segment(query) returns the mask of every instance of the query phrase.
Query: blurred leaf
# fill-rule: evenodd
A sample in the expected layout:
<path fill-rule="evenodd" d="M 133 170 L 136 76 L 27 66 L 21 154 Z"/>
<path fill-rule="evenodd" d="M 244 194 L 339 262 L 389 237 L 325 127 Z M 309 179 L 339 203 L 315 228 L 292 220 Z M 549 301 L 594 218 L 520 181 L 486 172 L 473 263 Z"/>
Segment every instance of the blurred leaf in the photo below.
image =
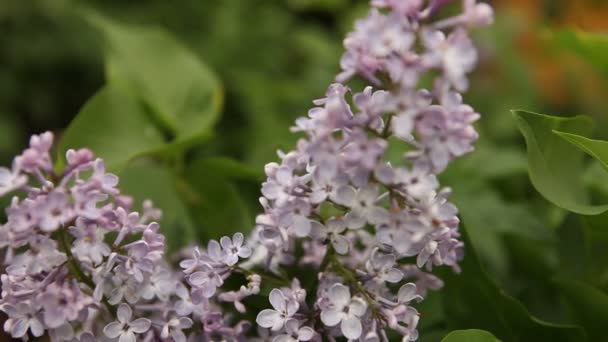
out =
<path fill-rule="evenodd" d="M 223 93 L 218 80 L 208 67 L 165 30 L 159 27 L 148 27 L 120 24 L 98 15 L 90 14 L 86 17 L 104 34 L 105 40 L 106 68 L 108 80 L 124 85 L 150 107 L 160 123 L 175 137 L 174 143 L 179 146 L 192 144 L 210 136 L 213 126 L 218 119 L 223 99 Z"/>
<path fill-rule="evenodd" d="M 70 147 L 75 149 L 85 147 L 90 149 L 98 156 L 104 159 L 109 170 L 115 171 L 124 168 L 129 161 L 139 156 L 155 151 L 164 145 L 163 137 L 152 122 L 139 102 L 113 85 L 107 85 L 87 102 L 76 117 L 70 124 L 61 137 L 58 144 L 59 162 L 63 162 L 65 153 Z"/>
<path fill-rule="evenodd" d="M 547 236 L 547 229 L 534 208 L 521 202 L 508 200 L 492 181 L 511 178 L 519 174 L 523 180 L 526 172 L 526 159 L 522 153 L 512 148 L 494 146 L 487 142 L 478 146 L 474 153 L 458 159 L 439 177 L 442 184 L 449 184 L 453 189 L 451 200 L 459 209 L 460 215 L 467 224 L 468 231 L 475 247 L 485 265 L 496 274 L 503 275 L 507 272 L 508 264 L 506 247 L 503 240 L 503 235 L 508 233 L 532 239 L 537 241 Z"/>
<path fill-rule="evenodd" d="M 468 330 L 459 330 L 450 332 L 447 336 L 440 341 L 442 342 L 501 342 L 490 333 L 486 331 L 474 329 L 470 329 Z"/>
<path fill-rule="evenodd" d="M 237 232 L 248 233 L 253 227 L 254 223 L 253 218 L 242 197 L 243 191 L 230 177 L 230 173 L 234 174 L 240 171 L 236 168 L 227 172 L 227 164 L 218 167 L 217 159 L 202 159 L 192 162 L 187 168 L 185 174 L 185 183 L 180 185 L 180 189 L 188 199 L 188 205 L 197 225 L 198 238 L 204 241 L 210 238 L 217 238 Z M 257 179 L 255 182 L 257 187 Z"/>
<path fill-rule="evenodd" d="M 529 172 L 530 179 L 537 190 L 549 201 L 562 208 L 584 215 L 595 215 L 608 210 L 608 205 L 595 205 L 589 204 L 589 200 L 582 182 L 583 167 L 582 169 L 583 154 L 575 147 L 553 132 L 554 130 L 578 134 L 588 134 L 591 129 L 591 121 L 585 117 L 562 118 L 522 111 L 514 111 L 513 113 L 520 129 L 526 141 L 528 154 Z"/>
<path fill-rule="evenodd" d="M 570 51 L 573 51 L 588 62 L 605 77 L 608 78 L 608 34 L 602 33 L 595 33 L 571 30 L 567 30 L 556 33 L 556 37 L 557 43 Z"/>
<path fill-rule="evenodd" d="M 586 153 L 588 154 L 601 163 L 604 168 L 608 169 L 608 141 L 596 140 L 584 137 L 579 135 L 556 131 L 554 132 Z M 605 180 L 608 181 L 608 178 Z"/>
<path fill-rule="evenodd" d="M 574 321 L 582 326 L 586 329 L 590 341 L 601 341 L 606 339 L 606 322 L 608 322 L 608 295 L 591 286 L 579 281 L 567 279 L 557 279 L 556 283 L 572 312 Z"/>
<path fill-rule="evenodd" d="M 349 4 L 349 0 L 288 0 L 287 3 L 289 7 L 298 10 L 321 10 L 331 12 L 343 9 Z"/>
<path fill-rule="evenodd" d="M 185 205 L 177 192 L 176 187 L 177 181 L 175 175 L 169 170 L 163 167 L 151 165 L 138 165 L 126 169 L 120 173 L 120 186 L 124 194 L 133 196 L 137 210 L 141 212 L 141 205 L 144 200 L 149 199 L 153 201 L 154 205 L 162 210 L 162 217 L 159 223 L 161 232 L 165 235 L 168 251 L 174 252 L 183 247 L 196 241 L 196 237 L 195 228 Z"/>
<path fill-rule="evenodd" d="M 502 292 L 488 276 L 482 268 L 465 229 L 461 227 L 465 247 L 465 259 L 461 263 L 462 271 L 459 275 L 452 272 L 442 272 L 446 285 L 442 291 L 443 302 L 446 320 L 450 329 L 468 329 L 473 328 L 486 330 L 493 333 L 497 338 L 511 342 L 524 342 L 545 340 L 554 342 L 559 341 L 581 342 L 585 340 L 583 331 L 579 327 L 555 324 L 542 321 L 530 315 L 526 308 L 518 301 Z"/>
<path fill-rule="evenodd" d="M 582 230 L 584 234 L 585 240 L 583 255 L 586 259 L 584 265 L 586 272 L 585 282 L 608 293 L 608 231 L 606 228 L 608 225 L 608 213 L 604 213 L 596 216 L 588 216 L 582 217 Z"/>
<path fill-rule="evenodd" d="M 222 174 L 223 177 L 234 180 L 249 180 L 254 181 L 257 183 L 261 183 L 264 178 L 264 173 L 250 166 L 226 157 L 206 157 L 204 163 L 207 168 L 210 168 L 216 172 Z"/>
<path fill-rule="evenodd" d="M 484 143 L 480 141 L 475 148 L 475 152 L 455 160 L 446 171 L 447 175 L 443 176 L 449 178 L 451 183 L 457 183 L 456 178 L 461 177 L 464 173 L 475 174 L 476 178 L 493 179 L 512 176 L 518 174 L 525 174 L 527 169 L 527 164 L 525 155 L 520 150 L 510 146 L 495 146 L 489 143 Z M 456 176 L 449 177 L 455 172 Z"/>
<path fill-rule="evenodd" d="M 504 234 L 509 233 L 535 240 L 539 240 L 548 235 L 544 224 L 536 215 L 532 207 L 523 203 L 506 201 L 497 191 L 491 188 L 489 184 L 473 181 L 468 181 L 464 177 L 458 182 L 454 182 L 452 200 L 459 209 L 460 215 L 467 226 L 473 245 L 488 268 L 499 274 L 504 274 L 508 266 L 507 261 L 507 251 L 503 239 Z"/>

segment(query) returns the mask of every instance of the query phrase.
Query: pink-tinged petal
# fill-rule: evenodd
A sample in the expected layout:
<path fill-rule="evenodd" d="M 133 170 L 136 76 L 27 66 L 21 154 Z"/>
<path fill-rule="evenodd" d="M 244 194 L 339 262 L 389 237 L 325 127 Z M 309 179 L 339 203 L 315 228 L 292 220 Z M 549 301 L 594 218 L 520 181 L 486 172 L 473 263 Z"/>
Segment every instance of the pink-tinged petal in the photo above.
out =
<path fill-rule="evenodd" d="M 273 289 L 269 295 L 269 300 L 274 309 L 278 311 L 282 311 L 286 309 L 286 299 L 282 291 L 278 289 Z"/>
<path fill-rule="evenodd" d="M 208 244 L 207 252 L 210 257 L 214 260 L 220 260 L 222 257 L 222 252 L 220 244 L 216 241 L 214 240 L 210 240 Z"/>
<path fill-rule="evenodd" d="M 103 332 L 105 336 L 111 339 L 112 339 L 116 338 L 120 336 L 123 330 L 123 324 L 116 322 L 111 322 L 104 327 Z"/>
<path fill-rule="evenodd" d="M 431 255 L 434 254 L 439 244 L 435 241 L 431 241 L 426 244 L 426 245 L 422 250 L 420 253 L 417 258 L 417 266 L 420 268 L 424 266 L 427 262 Z"/>
<path fill-rule="evenodd" d="M 360 317 L 364 315 L 367 309 L 367 304 L 364 300 L 360 299 L 362 298 L 354 297 L 351 302 L 349 306 L 349 313 L 350 313 L 356 316 Z"/>
<path fill-rule="evenodd" d="M 143 333 L 149 330 L 151 326 L 151 322 L 149 319 L 145 318 L 139 318 L 129 323 L 129 325 L 132 331 L 136 333 Z"/>
<path fill-rule="evenodd" d="M 398 292 L 398 301 L 401 303 L 408 303 L 415 299 L 417 300 L 421 300 L 423 298 L 417 294 L 416 284 L 412 283 L 408 283 L 401 286 L 401 287 Z"/>
<path fill-rule="evenodd" d="M 372 207 L 367 212 L 368 216 L 367 218 L 370 223 L 375 225 L 386 222 L 388 221 L 390 216 L 388 211 L 384 208 L 380 207 Z"/>
<path fill-rule="evenodd" d="M 332 235 L 332 245 L 335 250 L 338 254 L 344 255 L 348 253 L 349 247 L 349 240 L 345 237 L 341 235 Z"/>
<path fill-rule="evenodd" d="M 234 234 L 232 239 L 235 246 L 241 246 L 242 245 L 244 240 L 244 236 L 242 233 L 238 232 Z"/>
<path fill-rule="evenodd" d="M 335 283 L 329 290 L 329 298 L 334 305 L 336 310 L 342 310 L 350 301 L 351 297 L 349 288 L 339 283 Z"/>
<path fill-rule="evenodd" d="M 186 342 L 187 340 L 187 339 L 184 333 L 180 330 L 172 330 L 171 333 L 171 337 L 173 338 L 174 342 Z"/>
<path fill-rule="evenodd" d="M 269 309 L 264 309 L 257 315 L 256 320 L 257 324 L 262 327 L 265 328 L 270 328 L 274 326 L 277 322 L 281 320 L 281 316 L 280 315 L 277 311 Z"/>
<path fill-rule="evenodd" d="M 127 323 L 131 320 L 132 314 L 132 310 L 129 305 L 125 304 L 121 304 L 118 309 L 117 311 L 117 315 L 118 321 L 125 324 Z"/>
<path fill-rule="evenodd" d="M 377 187 L 373 185 L 368 185 L 362 188 L 361 188 L 357 194 L 357 200 L 367 202 L 365 203 L 371 204 L 376 202 L 378 191 Z"/>
<path fill-rule="evenodd" d="M 244 246 L 239 249 L 238 256 L 242 258 L 248 258 L 252 255 L 252 251 L 251 248 Z"/>
<path fill-rule="evenodd" d="M 229 237 L 225 236 L 224 236 L 220 238 L 220 243 L 222 247 L 222 248 L 226 250 L 232 248 L 233 245 L 231 240 Z"/>
<path fill-rule="evenodd" d="M 355 189 L 351 186 L 342 186 L 336 191 L 335 198 L 336 202 L 339 204 L 346 205 L 344 206 L 352 207 L 354 203 L 356 197 L 356 193 Z"/>
<path fill-rule="evenodd" d="M 299 309 L 299 304 L 297 301 L 293 300 L 288 300 L 286 304 L 286 306 L 287 316 L 290 317 L 294 315 Z"/>
<path fill-rule="evenodd" d="M 292 174 L 292 170 L 287 167 L 283 166 L 278 168 L 275 174 L 275 177 L 277 181 L 281 184 L 290 184 L 293 178 Z"/>
<path fill-rule="evenodd" d="M 341 321 L 342 317 L 342 312 L 337 310 L 331 309 L 326 309 L 328 310 L 323 310 L 321 313 L 321 320 L 326 326 L 331 327 L 336 326 Z"/>
<path fill-rule="evenodd" d="M 299 329 L 298 334 L 298 340 L 301 341 L 307 341 L 311 340 L 314 336 L 315 333 L 313 329 L 309 327 L 303 327 Z"/>
<path fill-rule="evenodd" d="M 179 321 L 179 328 L 182 329 L 187 329 L 193 326 L 193 322 L 190 318 L 186 317 L 180 317 L 178 323 Z"/>
<path fill-rule="evenodd" d="M 285 331 L 289 334 L 291 335 L 296 333 L 298 331 L 300 323 L 297 319 L 288 319 L 285 323 Z"/>
<path fill-rule="evenodd" d="M 386 275 L 386 281 L 390 283 L 396 283 L 400 281 L 403 277 L 403 272 L 398 269 L 394 268 L 393 268 L 389 270 Z"/>
<path fill-rule="evenodd" d="M 193 285 L 196 286 L 200 286 L 204 283 L 208 282 L 208 277 L 206 273 L 201 271 L 199 271 L 191 274 L 188 278 L 189 282 Z"/>
<path fill-rule="evenodd" d="M 261 193 L 262 191 L 263 196 L 271 200 L 276 199 L 279 195 L 281 193 L 281 189 L 279 185 L 273 182 L 266 182 L 262 184 Z"/>
<path fill-rule="evenodd" d="M 128 331 L 124 332 L 120 335 L 119 342 L 136 342 L 136 338 L 134 333 L 131 331 Z"/>
<path fill-rule="evenodd" d="M 346 229 L 346 223 L 344 220 L 340 219 L 330 219 L 327 223 L 327 229 L 332 232 L 337 233 L 341 233 L 345 231 Z"/>
<path fill-rule="evenodd" d="M 29 328 L 29 322 L 25 319 L 18 319 L 13 322 L 13 323 L 11 327 L 11 336 L 14 338 L 20 338 L 26 335 L 27 331 Z"/>
<path fill-rule="evenodd" d="M 354 340 L 359 338 L 362 332 L 362 326 L 360 321 L 356 316 L 351 316 L 341 321 L 341 330 L 344 336 L 350 340 Z"/>
<path fill-rule="evenodd" d="M 294 232 L 297 237 L 305 237 L 309 235 L 311 228 L 311 221 L 307 218 L 301 215 L 294 215 L 293 220 L 292 227 Z"/>
<path fill-rule="evenodd" d="M 352 211 L 346 214 L 345 221 L 346 223 L 348 228 L 353 229 L 359 229 L 365 226 L 366 222 L 366 219 L 360 215 L 360 213 Z"/>
<path fill-rule="evenodd" d="M 275 336 L 272 340 L 272 342 L 298 342 L 298 341 L 289 335 L 285 334 Z"/>

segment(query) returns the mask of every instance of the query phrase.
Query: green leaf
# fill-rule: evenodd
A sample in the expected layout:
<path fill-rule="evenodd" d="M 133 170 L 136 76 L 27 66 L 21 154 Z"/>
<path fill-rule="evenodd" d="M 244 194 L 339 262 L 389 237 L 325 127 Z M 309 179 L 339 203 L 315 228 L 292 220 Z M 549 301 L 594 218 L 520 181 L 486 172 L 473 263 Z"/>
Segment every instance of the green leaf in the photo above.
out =
<path fill-rule="evenodd" d="M 90 14 L 86 16 L 94 26 L 102 32 L 105 38 L 106 70 L 107 80 L 121 84 L 131 91 L 150 107 L 158 122 L 175 137 L 174 144 L 180 148 L 209 137 L 213 127 L 219 117 L 223 99 L 223 91 L 217 78 L 208 67 L 171 35 L 160 27 L 149 27 L 120 24 L 98 15 Z"/>
<path fill-rule="evenodd" d="M 196 222 L 198 230 L 198 235 L 201 240 L 206 240 L 210 238 L 217 238 L 237 232 L 247 233 L 254 227 L 253 217 L 243 198 L 247 184 L 236 183 L 234 177 L 230 177 L 230 173 L 226 172 L 226 165 L 218 166 L 217 159 L 212 159 L 202 159 L 195 161 L 188 166 L 185 173 L 185 183 L 181 184 L 180 189 L 188 199 L 188 205 L 191 213 Z M 250 181 L 251 190 L 258 191 L 258 180 Z"/>
<path fill-rule="evenodd" d="M 440 341 L 442 342 L 499 342 L 501 341 L 487 331 L 474 329 L 467 330 L 458 330 L 450 332 L 447 336 Z"/>
<path fill-rule="evenodd" d="M 555 131 L 556 135 L 557 134 L 586 153 L 588 154 L 601 163 L 602 166 L 608 170 L 608 141 L 598 140 L 587 138 L 583 136 L 578 135 L 564 132 Z"/>
<path fill-rule="evenodd" d="M 64 132 L 59 141 L 58 146 L 59 160 L 63 162 L 65 153 L 70 147 L 75 149 L 85 147 L 90 149 L 98 156 L 104 159 L 109 170 L 116 171 L 125 167 L 129 161 L 137 157 L 160 149 L 165 143 L 161 134 L 152 122 L 139 102 L 116 87 L 110 84 L 98 91 L 96 95 L 89 100 Z"/>
<path fill-rule="evenodd" d="M 549 323 L 532 316 L 524 306 L 515 299 L 507 295 L 491 280 L 481 266 L 465 229 L 461 227 L 463 242 L 466 247 L 464 260 L 461 262 L 462 272 L 458 274 L 451 272 L 441 272 L 446 285 L 442 290 L 443 305 L 448 328 L 453 329 L 480 329 L 492 332 L 496 337 L 505 341 L 516 342 L 538 341 L 543 340 L 557 342 L 579 342 L 585 340 L 584 332 L 579 327 Z"/>
<path fill-rule="evenodd" d="M 602 33 L 595 33 L 571 30 L 556 33 L 556 40 L 558 44 L 577 54 L 588 62 L 605 77 L 608 78 L 608 34 Z"/>
<path fill-rule="evenodd" d="M 558 131 L 576 134 L 588 134 L 591 129 L 591 121 L 585 117 L 562 118 L 522 111 L 513 111 L 514 116 L 527 144 L 529 175 L 534 186 L 547 200 L 562 208 L 584 215 L 595 215 L 608 210 L 608 205 L 591 205 L 582 181 L 583 163 L 583 155 L 580 151 L 554 132 Z"/>
<path fill-rule="evenodd" d="M 560 290 L 565 300 L 572 312 L 572 316 L 576 323 L 582 325 L 586 330 L 590 341 L 601 341 L 606 339 L 606 322 L 608 322 L 608 295 L 593 287 L 582 282 L 568 279 L 557 279 L 556 283 Z"/>
<path fill-rule="evenodd" d="M 152 165 L 138 165 L 125 169 L 120 175 L 120 186 L 123 193 L 134 198 L 137 210 L 141 210 L 141 204 L 144 200 L 149 199 L 153 201 L 154 205 L 162 210 L 163 215 L 159 223 L 161 232 L 165 235 L 169 252 L 174 252 L 180 248 L 197 241 L 196 238 L 195 228 L 186 206 L 178 194 L 177 190 L 177 180 L 175 175 L 169 170 L 163 167 Z"/>

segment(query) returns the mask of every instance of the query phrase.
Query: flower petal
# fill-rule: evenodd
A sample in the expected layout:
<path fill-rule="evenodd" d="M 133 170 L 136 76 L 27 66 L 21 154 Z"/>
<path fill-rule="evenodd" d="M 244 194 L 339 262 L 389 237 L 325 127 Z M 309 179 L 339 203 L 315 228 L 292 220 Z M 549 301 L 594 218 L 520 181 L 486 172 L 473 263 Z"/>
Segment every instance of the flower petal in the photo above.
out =
<path fill-rule="evenodd" d="M 149 330 L 151 326 L 151 322 L 149 319 L 145 318 L 139 318 L 129 323 L 129 325 L 132 331 L 136 333 L 143 333 Z"/>
<path fill-rule="evenodd" d="M 112 339 L 116 338 L 120 336 L 123 330 L 123 324 L 122 324 L 118 322 L 111 322 L 104 327 L 103 332 L 105 336 L 111 339 Z"/>
<path fill-rule="evenodd" d="M 342 320 L 341 325 L 341 330 L 344 336 L 350 340 L 354 340 L 359 338 L 362 332 L 362 326 L 360 321 L 356 316 L 351 316 Z"/>
<path fill-rule="evenodd" d="M 328 310 L 323 310 L 321 313 L 321 320 L 326 326 L 331 327 L 336 325 L 341 321 L 342 317 L 342 312 L 334 309 L 326 309 Z"/>
<path fill-rule="evenodd" d="M 117 311 L 117 315 L 118 321 L 124 324 L 128 323 L 130 320 L 132 316 L 132 310 L 129 305 L 125 304 L 121 304 L 118 309 Z"/>
<path fill-rule="evenodd" d="M 256 320 L 257 324 L 262 327 L 265 328 L 270 328 L 274 326 L 277 322 L 281 320 L 280 314 L 276 311 L 271 309 L 264 309 L 257 315 Z"/>
<path fill-rule="evenodd" d="M 349 288 L 339 283 L 335 283 L 329 290 L 329 298 L 334 305 L 336 310 L 342 310 L 349 302 L 351 297 Z"/>
<path fill-rule="evenodd" d="M 284 311 L 286 308 L 286 299 L 282 291 L 278 289 L 274 288 L 271 292 L 269 296 L 269 300 L 274 309 L 278 311 Z"/>

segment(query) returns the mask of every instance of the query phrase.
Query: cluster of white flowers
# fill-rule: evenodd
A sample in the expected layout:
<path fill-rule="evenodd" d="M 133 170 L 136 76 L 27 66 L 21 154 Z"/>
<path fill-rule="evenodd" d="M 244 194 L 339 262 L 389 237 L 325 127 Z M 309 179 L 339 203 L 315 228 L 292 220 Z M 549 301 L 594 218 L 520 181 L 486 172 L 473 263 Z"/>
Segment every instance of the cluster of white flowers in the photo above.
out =
<path fill-rule="evenodd" d="M 344 42 L 346 51 L 341 61 L 343 71 L 307 116 L 297 120 L 293 130 L 304 134 L 293 151 L 278 154 L 282 163 L 268 163 L 265 168 L 267 178 L 261 188 L 264 213 L 256 217 L 256 226 L 248 240 L 241 233 L 208 242 L 206 248 L 187 249 L 188 257 L 180 262 L 181 273 L 164 256 L 164 238 L 156 222 L 162 213 L 145 201 L 142 215 L 132 210 L 132 199 L 119 193 L 117 176 L 106 172 L 104 162 L 87 149 L 67 151 L 64 170 L 56 171 L 49 154 L 54 139 L 51 132 L 32 137 L 29 148 L 15 158 L 11 168 L 0 168 L 0 195 L 19 190 L 7 210 L 8 221 L 0 227 L 0 247 L 6 249 L 0 309 L 9 316 L 3 328 L 17 339 L 47 334 L 52 341 L 210 341 L 271 341 L 275 342 L 348 340 L 369 342 L 388 341 L 389 331 L 398 334 L 403 342 L 417 340 L 419 314 L 413 306 L 429 290 L 441 289 L 442 281 L 429 272 L 436 266 L 446 265 L 457 271 L 464 247 L 459 238 L 457 208 L 448 201 L 449 189 L 440 187 L 436 176 L 455 158 L 471 151 L 477 136 L 472 124 L 480 116 L 462 101 L 461 93 L 468 87 L 467 75 L 476 64 L 477 55 L 466 29 L 492 23 L 492 8 L 485 4 L 464 0 L 461 14 L 434 21 L 446 0 L 372 0 L 372 9 L 367 17 L 359 21 Z M 344 82 L 357 75 L 373 85 L 354 95 Z M 271 308 L 261 307 L 251 296 L 268 294 Z M 407 146 L 396 157 L 388 152 L 392 144 Z M 430 80 L 431 89 L 422 87 Z"/>

